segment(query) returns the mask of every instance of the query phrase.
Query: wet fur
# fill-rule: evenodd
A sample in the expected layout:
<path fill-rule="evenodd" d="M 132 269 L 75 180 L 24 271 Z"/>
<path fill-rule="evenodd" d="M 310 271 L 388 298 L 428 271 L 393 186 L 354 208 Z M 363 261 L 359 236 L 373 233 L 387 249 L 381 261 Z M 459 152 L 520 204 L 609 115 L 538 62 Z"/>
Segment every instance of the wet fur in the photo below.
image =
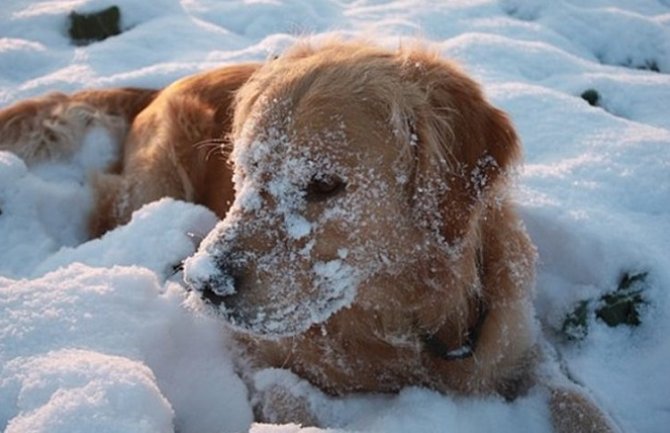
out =
<path fill-rule="evenodd" d="M 14 151 L 29 163 L 66 157 L 76 151 L 88 128 L 94 125 L 105 127 L 120 143 L 119 159 L 103 173 L 91 173 L 96 201 L 89 223 L 92 238 L 128 221 L 132 212 L 148 202 L 167 196 L 207 205 L 223 219 L 234 200 L 233 173 L 218 145 L 230 137 L 239 138 L 250 118 L 262 116 L 262 100 L 288 98 L 299 103 L 292 114 L 302 129 L 325 127 L 330 120 L 318 114 L 347 108 L 347 136 L 394 162 L 407 178 L 395 208 L 379 208 L 379 212 L 403 212 L 394 221 L 423 220 L 427 223 L 406 235 L 418 243 L 435 236 L 441 240 L 422 250 L 424 258 L 406 257 L 410 267 L 389 276 L 375 275 L 375 289 L 359 288 L 355 303 L 299 335 L 271 339 L 243 332 L 237 334 L 240 344 L 247 348 L 245 361 L 260 369 L 272 367 L 288 369 L 328 394 L 341 395 L 353 392 L 395 392 L 409 385 L 425 386 L 442 392 L 469 395 L 498 394 L 512 400 L 540 381 L 535 368 L 542 356 L 538 349 L 530 297 L 536 253 L 507 195 L 509 173 L 520 158 L 520 145 L 507 115 L 489 104 L 476 84 L 454 65 L 421 48 L 409 47 L 393 53 L 364 43 L 333 42 L 316 48 L 304 42 L 277 59 L 264 65 L 239 65 L 201 73 L 177 82 L 163 90 L 129 89 L 86 91 L 70 95 L 56 94 L 20 103 L 0 111 L 0 149 Z M 555 426 L 560 432 L 616 431 L 580 389 L 550 385 Z M 422 339 L 431 334 L 450 347 L 459 347 L 478 316 L 477 299 L 482 299 L 488 310 L 474 356 L 461 360 L 444 360 L 427 351 Z M 407 253 L 402 244 L 388 246 L 400 264 Z M 261 409 L 258 415 L 274 421 L 291 421 L 291 414 L 275 416 Z M 251 237 L 235 248 L 264 249 Z M 267 401 L 287 401 L 277 389 L 265 397 Z M 361 119 L 378 119 L 373 125 Z"/>

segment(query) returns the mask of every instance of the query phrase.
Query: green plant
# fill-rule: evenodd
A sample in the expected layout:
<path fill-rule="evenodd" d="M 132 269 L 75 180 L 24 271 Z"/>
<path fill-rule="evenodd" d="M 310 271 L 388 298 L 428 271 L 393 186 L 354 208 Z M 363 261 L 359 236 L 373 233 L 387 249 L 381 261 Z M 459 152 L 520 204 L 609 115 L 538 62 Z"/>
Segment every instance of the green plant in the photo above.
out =
<path fill-rule="evenodd" d="M 600 97 L 599 93 L 595 90 L 593 89 L 586 89 L 580 96 L 592 106 L 598 106 L 598 104 Z"/>
<path fill-rule="evenodd" d="M 87 14 L 81 14 L 73 11 L 69 16 L 70 22 L 69 34 L 74 43 L 78 45 L 85 45 L 95 41 L 100 41 L 112 36 L 120 34 L 120 9 L 116 6 L 112 6 L 103 10 Z"/>
<path fill-rule="evenodd" d="M 597 300 L 580 300 L 574 309 L 566 316 L 561 328 L 563 335 L 570 340 L 581 340 L 586 337 L 588 330 L 589 316 L 593 315 L 610 327 L 615 327 L 620 325 L 637 326 L 641 324 L 641 307 L 647 303 L 644 297 L 648 273 L 644 272 L 632 273 L 626 271 L 621 278 L 615 290 L 602 296 Z"/>

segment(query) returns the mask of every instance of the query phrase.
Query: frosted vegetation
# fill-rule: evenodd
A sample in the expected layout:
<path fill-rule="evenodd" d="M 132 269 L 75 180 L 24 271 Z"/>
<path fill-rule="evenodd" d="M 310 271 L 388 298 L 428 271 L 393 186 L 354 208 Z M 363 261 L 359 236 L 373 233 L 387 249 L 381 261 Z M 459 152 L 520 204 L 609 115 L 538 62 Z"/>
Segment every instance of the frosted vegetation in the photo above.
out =
<path fill-rule="evenodd" d="M 163 86 L 184 75 L 228 63 L 265 59 L 278 53 L 305 34 L 326 37 L 333 33 L 362 36 L 392 48 L 416 36 L 431 41 L 444 56 L 458 60 L 483 86 L 491 100 L 511 115 L 525 147 L 525 166 L 519 170 L 514 197 L 540 255 L 535 305 L 546 335 L 552 340 L 571 375 L 585 385 L 627 432 L 663 433 L 670 423 L 669 307 L 670 263 L 670 4 L 665 0 L 490 0 L 435 2 L 406 0 L 390 2 L 325 0 L 224 2 L 209 0 L 119 1 L 123 34 L 86 46 L 72 46 L 67 35 L 67 15 L 73 10 L 88 12 L 112 5 L 108 0 L 41 1 L 12 0 L 4 2 L 0 16 L 0 105 L 50 91 L 115 86 Z M 214 215 L 204 208 L 167 199 L 146 206 L 134 214 L 131 223 L 85 244 L 85 215 L 91 200 L 85 173 L 113 156 L 109 136 L 93 130 L 80 153 L 71 162 L 30 167 L 10 153 L 0 153 L 0 427 L 8 433 L 117 431 L 194 433 L 249 431 L 257 433 L 320 432 L 295 426 L 254 425 L 246 389 L 233 371 L 227 339 L 217 318 L 198 313 L 197 302 L 184 292 L 176 267 L 217 224 Z M 427 431 L 482 432 L 551 431 L 544 396 L 534 392 L 509 404 L 498 398 L 456 398 L 413 387 L 393 396 L 355 396 L 333 400 L 315 394 L 315 404 L 334 431 L 388 432 Z M 634 285 L 640 289 L 639 326 L 610 326 L 596 315 L 624 279 L 643 274 Z M 344 268 L 358 252 L 348 247 L 334 261 L 312 264 L 326 289 L 354 287 L 355 272 Z M 284 200 L 282 223 L 292 238 L 300 239 L 319 229 L 298 213 L 299 201 L 289 194 Z M 581 321 L 587 329 L 578 340 L 563 335 L 565 319 L 582 301 L 586 301 Z M 240 211 L 260 208 L 252 180 L 238 182 Z M 212 263 L 204 259 L 194 265 L 194 277 L 209 278 Z M 595 90 L 590 103 L 579 97 L 587 90 Z M 277 194 L 291 190 L 278 183 Z M 259 326 L 276 326 L 276 322 L 257 322 Z"/>

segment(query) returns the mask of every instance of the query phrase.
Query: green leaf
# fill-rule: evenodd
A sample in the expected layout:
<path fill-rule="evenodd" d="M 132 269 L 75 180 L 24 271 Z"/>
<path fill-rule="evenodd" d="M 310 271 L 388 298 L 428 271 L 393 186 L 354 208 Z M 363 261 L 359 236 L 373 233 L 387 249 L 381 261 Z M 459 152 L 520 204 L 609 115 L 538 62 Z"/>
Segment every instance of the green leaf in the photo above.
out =
<path fill-rule="evenodd" d="M 586 337 L 588 330 L 587 318 L 588 316 L 588 301 L 584 300 L 583 299 L 571 313 L 569 313 L 564 321 L 561 329 L 564 335 L 570 340 L 581 340 Z"/>
<path fill-rule="evenodd" d="M 622 278 L 616 291 L 612 293 L 604 295 L 600 300 L 600 305 L 596 310 L 596 317 L 604 321 L 608 326 L 613 327 L 623 324 L 631 326 L 636 326 L 640 325 L 640 308 L 646 303 L 643 298 L 642 293 L 645 287 L 647 272 L 633 274 L 625 273 Z"/>
<path fill-rule="evenodd" d="M 581 300 L 573 310 L 566 317 L 562 325 L 561 331 L 568 340 L 577 341 L 584 339 L 588 333 L 589 315 L 594 313 L 596 318 L 601 320 L 610 327 L 615 327 L 620 325 L 637 326 L 641 324 L 641 308 L 648 303 L 644 297 L 644 291 L 647 286 L 647 272 L 630 273 L 626 271 L 621 278 L 616 290 L 605 294 L 597 300 Z"/>

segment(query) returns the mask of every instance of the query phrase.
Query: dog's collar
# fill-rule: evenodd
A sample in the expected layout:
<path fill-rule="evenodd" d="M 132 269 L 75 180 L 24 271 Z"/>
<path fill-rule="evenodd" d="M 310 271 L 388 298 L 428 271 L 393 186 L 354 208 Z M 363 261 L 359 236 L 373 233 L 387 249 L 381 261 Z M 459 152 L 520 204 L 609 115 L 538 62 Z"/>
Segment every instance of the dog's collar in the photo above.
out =
<path fill-rule="evenodd" d="M 476 299 L 475 309 L 476 319 L 472 325 L 467 331 L 462 346 L 455 348 L 451 348 L 435 333 L 422 336 L 422 342 L 425 350 L 431 354 L 446 361 L 461 360 L 469 358 L 473 356 L 476 350 L 480 335 L 488 314 L 488 308 L 482 296 L 478 295 Z M 484 258 L 483 249 L 478 247 L 475 256 L 475 263 L 478 277 L 480 282 L 484 280 Z"/>
<path fill-rule="evenodd" d="M 474 324 L 468 330 L 464 342 L 460 347 L 454 348 L 449 348 L 447 344 L 440 339 L 435 333 L 429 335 L 423 336 L 422 341 L 424 348 L 432 355 L 447 361 L 460 360 L 466 359 L 472 357 L 475 353 L 482 328 L 488 314 L 488 310 L 482 298 L 478 296 L 476 309 L 477 313 L 477 318 Z"/>

